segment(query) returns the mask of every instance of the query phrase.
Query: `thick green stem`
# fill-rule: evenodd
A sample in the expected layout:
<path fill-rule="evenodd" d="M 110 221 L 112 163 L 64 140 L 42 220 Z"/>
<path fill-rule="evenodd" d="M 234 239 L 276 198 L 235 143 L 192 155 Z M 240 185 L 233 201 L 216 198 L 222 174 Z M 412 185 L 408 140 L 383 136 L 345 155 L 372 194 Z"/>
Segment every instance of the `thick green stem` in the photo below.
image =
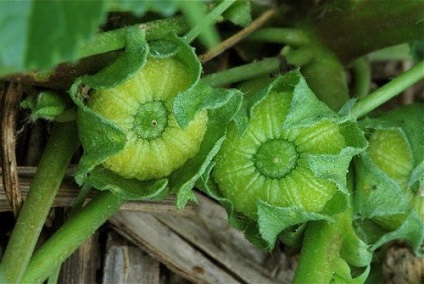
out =
<path fill-rule="evenodd" d="M 82 208 L 85 201 L 89 193 L 90 193 L 91 187 L 89 184 L 84 184 L 80 190 L 77 197 L 75 199 L 70 211 L 69 212 L 67 218 L 69 218 L 73 214 Z M 62 264 L 59 264 L 52 272 L 49 276 L 48 279 L 48 283 L 46 284 L 54 284 L 58 283 L 58 279 L 61 271 Z"/>
<path fill-rule="evenodd" d="M 191 2 L 187 1 L 182 1 L 182 8 L 186 16 L 192 23 L 193 27 L 184 37 L 187 43 L 191 43 L 197 36 L 201 35 L 205 44 L 210 48 L 218 44 L 219 40 L 218 41 L 219 36 L 215 29 L 211 29 L 210 25 L 215 22 L 217 18 L 235 2 L 235 0 L 225 0 L 209 13 L 206 16 L 202 17 L 203 13 L 203 4 L 196 1 Z"/>
<path fill-rule="evenodd" d="M 352 97 L 361 98 L 365 97 L 368 93 L 370 89 L 371 81 L 371 70 L 368 58 L 363 56 L 362 58 L 355 60 L 352 64 L 351 69 L 353 73 L 354 77 L 354 83 L 352 93 Z"/>
<path fill-rule="evenodd" d="M 279 43 L 285 45 L 289 45 L 297 47 L 307 44 L 310 40 L 309 36 L 303 31 L 299 29 L 295 28 L 264 28 L 255 32 L 247 38 L 249 40 L 267 42 Z"/>
<path fill-rule="evenodd" d="M 16 224 L 11 236 L 1 263 L 0 268 L 4 275 L 8 283 L 19 283 L 29 261 L 41 231 L 70 161 L 79 143 L 76 127 L 74 122 L 67 123 L 57 123 L 55 126 L 38 167 L 30 188 L 29 193 L 24 203 Z"/>
<path fill-rule="evenodd" d="M 424 79 L 424 60 L 402 74 L 383 86 L 379 88 L 372 93 L 367 96 L 363 99 L 358 101 L 352 108 L 352 115 L 358 118 L 368 113 L 381 105 L 416 83 L 423 79 Z"/>
<path fill-rule="evenodd" d="M 298 266 L 295 273 L 294 283 L 330 283 L 334 273 L 334 267 L 340 256 L 340 251 L 342 247 L 344 236 L 344 220 L 346 216 L 345 212 L 334 216 L 336 222 L 318 221 L 310 223 L 305 233 L 301 254 Z"/>
<path fill-rule="evenodd" d="M 247 64 L 212 74 L 206 76 L 201 79 L 202 82 L 211 86 L 216 86 L 228 84 L 245 80 L 269 74 L 278 71 L 280 66 L 280 60 L 277 58 L 269 58 L 263 60 Z"/>
<path fill-rule="evenodd" d="M 27 269 L 22 280 L 25 283 L 39 283 L 45 280 L 58 265 L 64 261 L 90 236 L 112 215 L 119 209 L 124 202 L 121 198 L 108 191 L 102 191 L 91 201 L 87 205 L 77 212 L 45 243 L 34 254 L 30 261 Z"/>

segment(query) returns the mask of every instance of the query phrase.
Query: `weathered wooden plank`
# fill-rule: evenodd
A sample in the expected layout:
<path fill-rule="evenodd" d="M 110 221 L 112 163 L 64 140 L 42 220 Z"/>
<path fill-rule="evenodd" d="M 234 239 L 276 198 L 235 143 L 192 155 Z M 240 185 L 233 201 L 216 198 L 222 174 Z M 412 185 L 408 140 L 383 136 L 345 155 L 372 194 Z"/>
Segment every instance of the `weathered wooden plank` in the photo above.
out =
<path fill-rule="evenodd" d="M 109 220 L 113 227 L 121 234 L 133 242 L 147 251 L 174 272 L 179 274 L 188 279 L 197 283 L 240 283 L 240 282 L 193 247 L 167 227 L 161 223 L 153 215 L 140 212 L 136 212 L 120 211 Z"/>
<path fill-rule="evenodd" d="M 188 216 L 173 216 L 169 214 L 141 214 L 133 215 L 132 213 L 115 215 L 110 221 L 115 228 L 130 239 L 143 247 L 161 261 L 168 265 L 174 271 L 193 281 L 212 283 L 206 278 L 200 278 L 193 266 L 195 262 L 202 263 L 202 259 L 207 259 L 209 263 L 213 263 L 218 266 L 219 270 L 209 272 L 218 273 L 226 273 L 242 283 L 292 283 L 293 273 L 296 260 L 290 258 L 277 249 L 270 253 L 262 252 L 247 241 L 241 233 L 228 225 L 226 212 L 223 208 L 206 197 L 199 195 L 199 205 L 195 207 L 196 213 Z M 191 261 L 187 266 L 187 250 L 196 250 L 196 255 L 191 257 L 196 262 Z M 197 260 L 198 255 L 201 255 L 201 259 Z"/>
<path fill-rule="evenodd" d="M 113 284 L 117 283 L 124 284 L 137 283 L 156 284 L 160 284 L 160 263 L 154 259 L 140 248 L 133 245 L 115 233 L 113 232 L 108 234 L 106 255 L 104 263 L 102 282 L 104 284 Z"/>
<path fill-rule="evenodd" d="M 60 276 L 60 283 L 80 284 L 81 283 L 96 283 L 96 273 L 100 265 L 100 258 L 99 245 L 98 240 L 99 236 L 98 232 L 96 232 L 79 247 L 79 249 L 70 256 L 65 262 L 62 266 Z"/>
<path fill-rule="evenodd" d="M 246 240 L 241 232 L 229 226 L 225 210 L 220 206 L 208 198 L 198 195 L 199 199 L 199 205 L 196 209 L 197 213 L 186 217 L 180 217 L 169 214 L 153 214 L 157 219 L 207 255 L 217 263 L 231 271 L 232 275 L 236 275 L 247 283 L 291 283 L 291 273 L 278 273 L 285 268 L 280 266 L 282 263 L 280 259 L 282 256 L 280 251 L 274 251 L 273 254 L 267 254 L 259 250 Z M 286 267 L 289 272 L 290 269 Z"/>

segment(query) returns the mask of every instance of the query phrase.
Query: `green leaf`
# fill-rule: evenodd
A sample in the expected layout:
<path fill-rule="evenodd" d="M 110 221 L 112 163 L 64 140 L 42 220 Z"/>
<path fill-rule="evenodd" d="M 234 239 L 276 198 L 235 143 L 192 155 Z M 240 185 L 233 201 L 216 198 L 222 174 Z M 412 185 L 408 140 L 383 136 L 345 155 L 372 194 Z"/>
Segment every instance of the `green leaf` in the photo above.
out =
<path fill-rule="evenodd" d="M 81 78 L 83 84 L 85 84 L 97 90 L 108 89 L 112 88 L 122 83 L 127 80 L 144 65 L 148 52 L 148 48 L 145 39 L 145 33 L 136 27 L 128 29 L 126 36 L 126 48 L 113 63 L 94 75 L 86 75 Z"/>
<path fill-rule="evenodd" d="M 234 3 L 230 8 L 223 13 L 224 18 L 228 19 L 229 20 L 235 24 L 240 26 L 245 27 L 252 21 L 251 12 L 251 1 L 249 0 L 239 0 Z"/>
<path fill-rule="evenodd" d="M 0 1 L 0 76 L 18 72 L 22 72 L 34 69 L 39 70 L 45 70 L 62 61 L 71 61 L 77 59 L 79 46 L 94 34 L 98 25 L 105 19 L 104 1 L 34 1 Z"/>

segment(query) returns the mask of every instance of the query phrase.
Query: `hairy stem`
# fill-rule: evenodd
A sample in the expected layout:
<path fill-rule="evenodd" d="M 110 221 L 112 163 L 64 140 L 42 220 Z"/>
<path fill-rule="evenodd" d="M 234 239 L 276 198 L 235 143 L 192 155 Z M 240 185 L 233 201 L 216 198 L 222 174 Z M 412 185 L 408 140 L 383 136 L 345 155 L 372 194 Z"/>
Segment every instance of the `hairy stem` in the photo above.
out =
<path fill-rule="evenodd" d="M 228 84 L 245 80 L 260 76 L 265 75 L 278 71 L 280 66 L 280 60 L 277 58 L 270 58 L 247 64 L 212 74 L 206 76 L 201 79 L 202 82 L 211 86 L 216 86 Z"/>
<path fill-rule="evenodd" d="M 70 219 L 41 247 L 35 252 L 30 261 L 27 269 L 22 280 L 25 283 L 36 283 L 44 281 L 58 265 L 64 261 L 90 236 L 112 215 L 119 209 L 124 202 L 119 196 L 115 195 L 109 191 L 102 191 L 91 201 L 87 205 L 70 217 Z"/>
<path fill-rule="evenodd" d="M 295 272 L 294 283 L 329 283 L 333 276 L 335 263 L 340 256 L 340 251 L 342 247 L 344 236 L 344 219 L 346 214 L 344 212 L 334 216 L 335 222 L 320 221 L 312 222 L 308 225 L 305 235 L 298 267 Z"/>
<path fill-rule="evenodd" d="M 3 272 L 8 283 L 19 283 L 29 261 L 44 223 L 66 171 L 73 154 L 78 146 L 79 142 L 74 122 L 66 123 L 56 124 L 47 145 L 30 188 L 29 193 L 25 201 L 7 247 L 0 266 L 0 270 Z"/>
<path fill-rule="evenodd" d="M 358 118 L 363 116 L 370 112 L 389 100 L 416 83 L 423 79 L 424 79 L 424 60 L 402 74 L 383 86 L 379 88 L 355 104 L 352 109 L 352 115 Z"/>
<path fill-rule="evenodd" d="M 309 36 L 303 31 L 299 29 L 295 28 L 279 28 L 271 27 L 269 28 L 263 28 L 257 31 L 251 35 L 246 39 L 250 40 L 264 42 L 268 42 L 279 43 L 285 45 L 289 45 L 297 47 L 307 44 L 310 40 Z"/>
<path fill-rule="evenodd" d="M 131 26 L 97 34 L 94 38 L 87 42 L 80 50 L 80 58 L 108 52 L 126 47 L 126 37 L 128 30 L 134 28 Z M 149 22 L 138 25 L 140 31 L 145 31 L 146 36 L 146 40 L 152 40 L 160 38 L 160 37 L 169 33 L 175 33 L 180 34 L 185 32 L 190 28 L 183 17 L 170 17 L 168 18 L 162 19 Z"/>
<path fill-rule="evenodd" d="M 210 48 L 217 44 L 219 40 L 219 36 L 216 30 L 212 29 L 206 30 L 210 25 L 215 22 L 217 18 L 235 2 L 235 0 L 224 0 L 214 9 L 204 17 L 202 17 L 203 13 L 203 3 L 195 1 L 191 2 L 187 1 L 182 1 L 182 8 L 187 18 L 191 21 L 194 26 L 184 37 L 187 43 L 191 43 L 197 36 L 201 35 L 205 44 Z"/>
<path fill-rule="evenodd" d="M 352 93 L 352 97 L 361 98 L 365 97 L 368 93 L 370 89 L 371 81 L 371 68 L 367 57 L 363 57 L 356 60 L 352 63 L 351 69 L 354 76 L 354 83 Z"/>

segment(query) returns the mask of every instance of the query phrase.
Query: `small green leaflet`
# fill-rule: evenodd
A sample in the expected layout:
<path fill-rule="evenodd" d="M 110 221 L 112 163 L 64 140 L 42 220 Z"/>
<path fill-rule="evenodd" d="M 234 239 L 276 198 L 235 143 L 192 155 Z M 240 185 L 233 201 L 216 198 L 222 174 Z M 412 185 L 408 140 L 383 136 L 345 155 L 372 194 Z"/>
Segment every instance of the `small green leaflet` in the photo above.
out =
<path fill-rule="evenodd" d="M 18 72 L 22 72 L 30 70 L 46 70 L 59 62 L 76 60 L 78 56 L 78 50 L 83 41 L 88 39 L 95 33 L 97 26 L 106 18 L 104 1 L 34 1 L 0 1 L 0 76 Z"/>

